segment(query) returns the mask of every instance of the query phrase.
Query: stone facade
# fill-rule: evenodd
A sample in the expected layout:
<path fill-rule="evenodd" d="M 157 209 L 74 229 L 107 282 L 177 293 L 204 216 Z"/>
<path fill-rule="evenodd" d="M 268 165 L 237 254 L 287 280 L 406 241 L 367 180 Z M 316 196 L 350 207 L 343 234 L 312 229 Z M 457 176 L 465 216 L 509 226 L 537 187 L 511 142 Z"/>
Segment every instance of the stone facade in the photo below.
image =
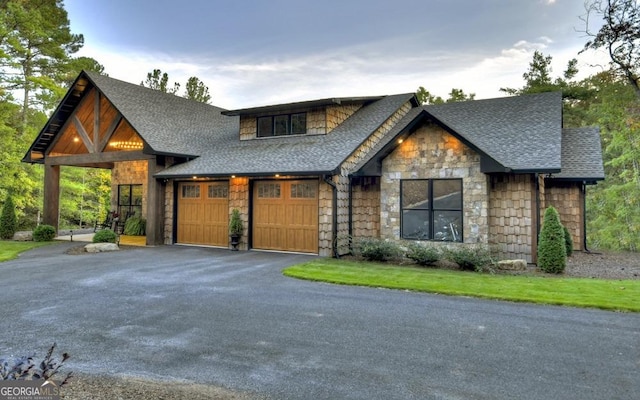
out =
<path fill-rule="evenodd" d="M 242 177 L 231 178 L 229 185 L 229 217 L 233 209 L 239 209 L 243 225 L 243 232 L 238 249 L 243 250 L 248 250 L 249 236 L 249 178 Z"/>
<path fill-rule="evenodd" d="M 111 210 L 117 210 L 118 192 L 118 185 L 133 185 L 142 184 L 143 188 L 142 211 L 143 216 L 147 216 L 147 200 L 148 186 L 147 182 L 148 162 L 147 160 L 142 160 L 138 161 L 117 162 L 112 170 L 111 179 Z"/>
<path fill-rule="evenodd" d="M 487 176 L 480 171 L 480 156 L 453 136 L 434 124 L 424 124 L 383 160 L 382 168 L 383 174 L 380 185 L 381 197 L 380 222 L 380 237 L 397 240 L 401 238 L 401 225 L 400 181 L 412 179 L 428 179 L 461 178 L 463 189 L 463 242 L 488 244 L 488 215 L 489 201 Z"/>
<path fill-rule="evenodd" d="M 583 217 L 584 213 L 583 206 L 583 196 L 581 188 L 581 183 L 555 183 L 547 182 L 545 193 L 545 207 L 541 209 L 542 214 L 547 206 L 552 206 L 557 209 L 561 222 L 571 233 L 574 245 L 574 250 L 583 250 L 583 234 L 584 224 Z"/>
<path fill-rule="evenodd" d="M 529 263 L 534 262 L 533 256 L 536 250 L 535 236 L 537 231 L 536 224 L 535 176 L 530 174 L 511 175 L 507 174 L 495 174 L 490 177 L 489 216 L 489 243 L 496 246 L 504 259 L 524 259 Z"/>

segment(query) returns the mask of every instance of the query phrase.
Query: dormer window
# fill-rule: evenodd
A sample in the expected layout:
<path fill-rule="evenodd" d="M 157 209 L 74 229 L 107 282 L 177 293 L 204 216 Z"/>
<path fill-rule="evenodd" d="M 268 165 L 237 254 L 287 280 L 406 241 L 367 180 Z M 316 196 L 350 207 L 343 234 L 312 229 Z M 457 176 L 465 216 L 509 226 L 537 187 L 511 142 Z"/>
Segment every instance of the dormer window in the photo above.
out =
<path fill-rule="evenodd" d="M 265 137 L 291 135 L 306 134 L 307 130 L 306 123 L 306 113 L 295 113 L 291 114 L 284 114 L 272 116 L 257 117 L 257 137 Z"/>

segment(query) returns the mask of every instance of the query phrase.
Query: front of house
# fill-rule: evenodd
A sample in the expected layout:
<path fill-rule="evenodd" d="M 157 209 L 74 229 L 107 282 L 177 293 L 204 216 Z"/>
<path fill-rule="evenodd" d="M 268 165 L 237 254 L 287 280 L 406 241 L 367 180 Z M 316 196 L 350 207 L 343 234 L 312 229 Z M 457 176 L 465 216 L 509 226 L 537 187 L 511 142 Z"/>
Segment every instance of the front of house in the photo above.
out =
<path fill-rule="evenodd" d="M 60 165 L 69 165 L 112 169 L 112 209 L 125 216 L 137 214 L 147 219 L 147 245 L 176 244 L 228 247 L 228 221 L 232 209 L 240 210 L 245 230 L 239 248 L 309 253 L 329 256 L 348 252 L 348 238 L 367 237 L 498 246 L 505 258 L 522 258 L 535 263 L 537 239 L 543 208 L 553 204 L 571 233 L 577 250 L 585 249 L 584 202 L 586 187 L 604 178 L 598 129 L 562 129 L 562 100 L 559 92 L 420 107 L 413 94 L 352 98 L 336 98 L 227 111 L 96 74 L 82 72 L 22 161 L 45 164 L 45 222 L 57 226 Z"/>

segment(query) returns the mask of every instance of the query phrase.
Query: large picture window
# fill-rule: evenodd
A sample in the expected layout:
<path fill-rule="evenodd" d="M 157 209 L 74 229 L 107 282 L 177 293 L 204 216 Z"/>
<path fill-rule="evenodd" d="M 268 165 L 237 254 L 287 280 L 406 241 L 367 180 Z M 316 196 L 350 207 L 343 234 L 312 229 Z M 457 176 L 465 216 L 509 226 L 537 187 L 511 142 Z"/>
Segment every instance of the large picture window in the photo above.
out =
<path fill-rule="evenodd" d="M 135 216 L 142 217 L 142 209 L 143 187 L 142 185 L 118 185 L 118 212 L 120 216 L 120 220 L 123 221 L 130 217 Z"/>
<path fill-rule="evenodd" d="M 257 120 L 257 137 L 263 137 L 278 136 L 302 134 L 306 134 L 306 113 L 296 113 L 294 114 L 287 114 L 272 116 L 259 117 Z"/>
<path fill-rule="evenodd" d="M 401 226 L 401 236 L 405 239 L 462 242 L 462 218 L 463 212 L 462 179 L 437 179 L 425 180 L 401 180 L 401 205 L 402 209 Z"/>

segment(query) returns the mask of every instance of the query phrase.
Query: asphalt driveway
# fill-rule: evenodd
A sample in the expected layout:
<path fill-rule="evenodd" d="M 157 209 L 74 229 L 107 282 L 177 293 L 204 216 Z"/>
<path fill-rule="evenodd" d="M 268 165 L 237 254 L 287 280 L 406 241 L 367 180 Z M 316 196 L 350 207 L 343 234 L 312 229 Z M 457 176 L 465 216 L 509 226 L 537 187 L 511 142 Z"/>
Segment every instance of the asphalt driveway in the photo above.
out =
<path fill-rule="evenodd" d="M 75 244 L 66 243 L 29 251 L 16 260 L 0 264 L 0 355 L 18 355 L 45 350 L 53 342 L 73 356 L 67 368 L 77 372 L 124 374 L 163 379 L 185 379 L 263 395 L 277 399 L 640 399 L 640 315 L 502 302 L 299 281 L 281 276 L 282 267 L 307 260 L 312 256 L 173 246 L 134 249 L 94 255 L 66 255 L 63 250 Z"/>

